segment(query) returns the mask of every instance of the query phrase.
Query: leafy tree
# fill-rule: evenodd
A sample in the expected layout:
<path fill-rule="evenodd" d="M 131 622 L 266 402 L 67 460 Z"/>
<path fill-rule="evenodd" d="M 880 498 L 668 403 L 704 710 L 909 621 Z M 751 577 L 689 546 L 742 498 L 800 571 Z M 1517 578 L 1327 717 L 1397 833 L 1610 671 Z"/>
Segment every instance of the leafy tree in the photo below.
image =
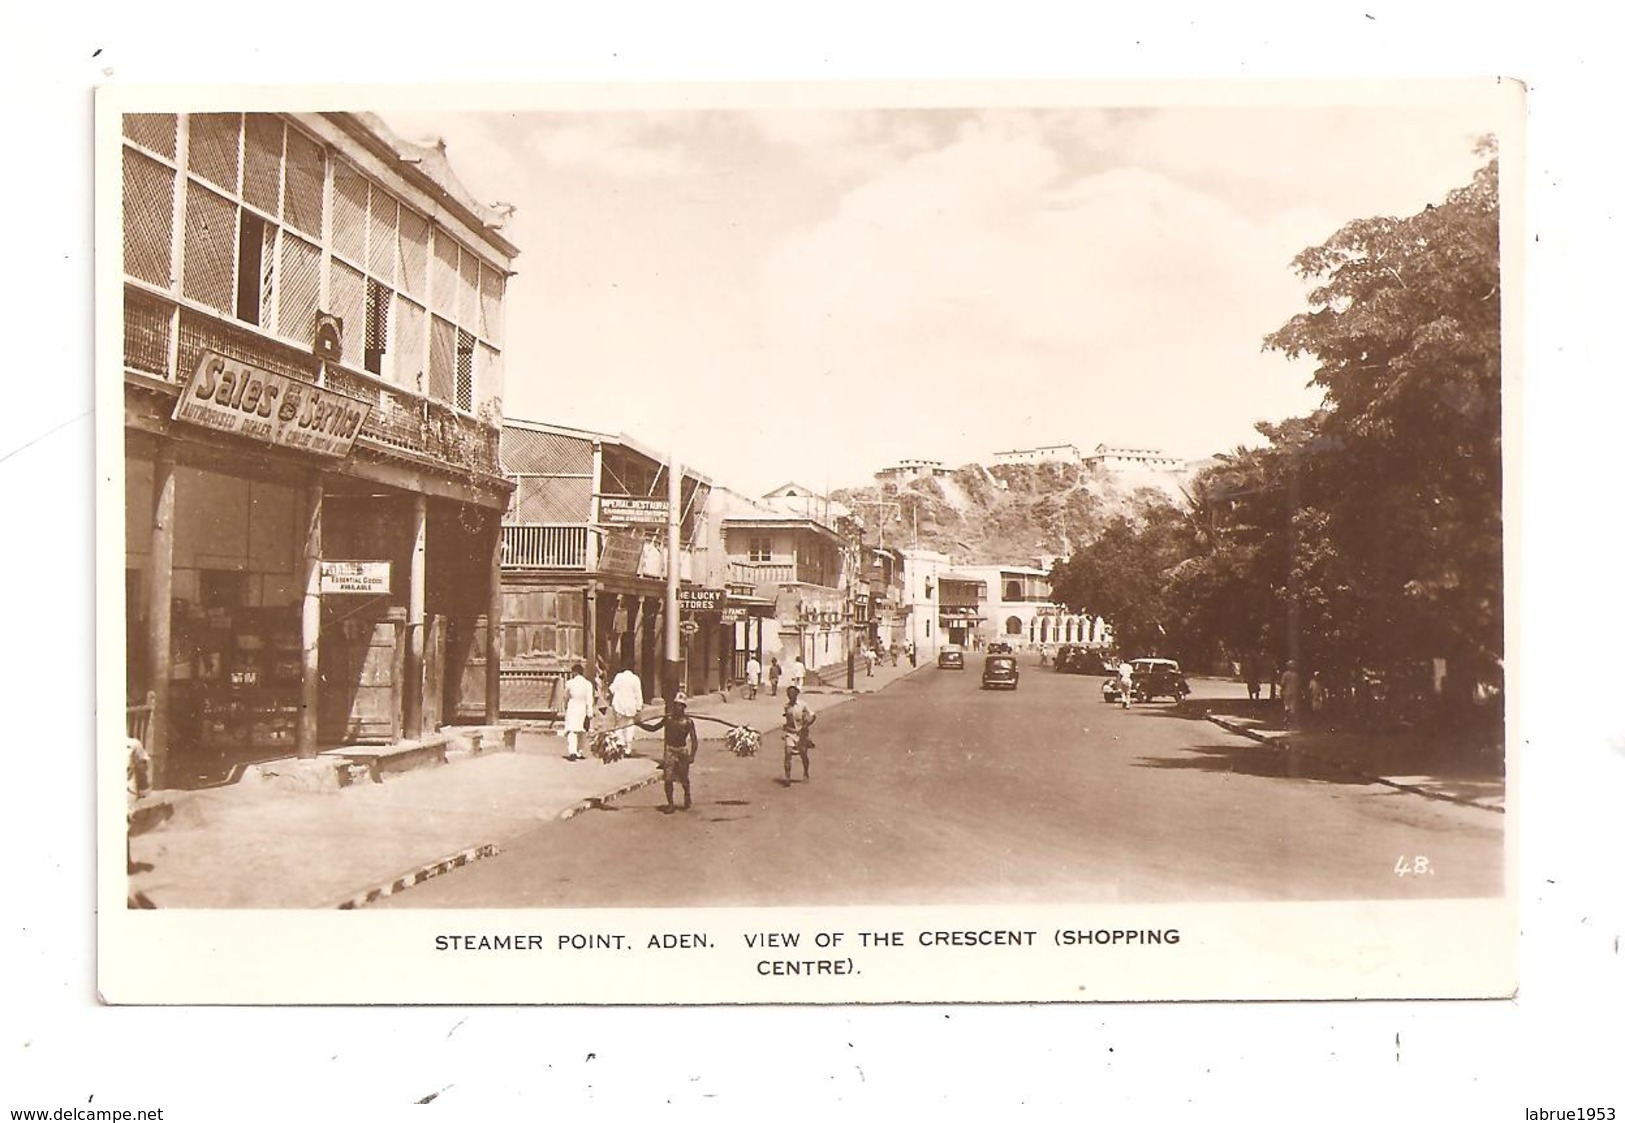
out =
<path fill-rule="evenodd" d="M 1324 244 L 1304 250 L 1294 262 L 1300 275 L 1319 282 L 1309 297 L 1312 306 L 1266 338 L 1265 347 L 1317 361 L 1313 382 L 1324 389 L 1326 408 L 1310 423 L 1318 456 L 1300 480 L 1302 504 L 1317 513 L 1296 515 L 1292 595 L 1302 597 L 1300 624 L 1329 629 L 1338 646 L 1367 660 L 1446 656 L 1482 675 L 1496 672 L 1503 651 L 1498 161 L 1492 156 L 1468 184 L 1410 218 L 1368 218 L 1349 223 Z"/>

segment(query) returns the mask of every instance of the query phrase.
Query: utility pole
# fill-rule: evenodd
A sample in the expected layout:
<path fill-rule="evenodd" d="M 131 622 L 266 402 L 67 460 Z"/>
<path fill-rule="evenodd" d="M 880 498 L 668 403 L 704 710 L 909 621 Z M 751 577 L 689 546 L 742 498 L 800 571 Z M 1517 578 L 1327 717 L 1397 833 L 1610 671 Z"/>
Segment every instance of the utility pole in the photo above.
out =
<path fill-rule="evenodd" d="M 681 532 L 681 486 L 682 472 L 674 449 L 668 465 L 667 567 L 665 597 L 665 661 L 662 677 L 662 693 L 668 704 L 680 689 L 683 663 L 681 658 L 678 596 L 679 582 L 679 556 Z"/>
<path fill-rule="evenodd" d="M 845 610 L 846 690 L 855 689 L 855 653 L 853 648 L 856 595 L 855 583 L 861 567 L 854 562 L 854 553 L 849 539 L 846 552 L 847 562 L 846 599 Z"/>

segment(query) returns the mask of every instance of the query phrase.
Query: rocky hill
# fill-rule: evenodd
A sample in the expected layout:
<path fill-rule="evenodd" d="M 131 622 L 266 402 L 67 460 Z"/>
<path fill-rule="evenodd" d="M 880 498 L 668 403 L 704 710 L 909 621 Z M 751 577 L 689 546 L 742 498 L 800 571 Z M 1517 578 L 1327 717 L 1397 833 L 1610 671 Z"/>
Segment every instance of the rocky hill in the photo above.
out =
<path fill-rule="evenodd" d="M 965 465 L 944 478 L 928 478 L 834 491 L 832 497 L 860 514 L 872 540 L 882 537 L 886 545 L 931 548 L 970 564 L 1030 564 L 1041 555 L 1065 555 L 1070 547 L 1089 541 L 1113 516 L 1130 513 L 1148 501 L 1180 502 L 1183 477 L 1170 474 L 1121 476 L 1084 466 L 1052 462 L 1034 465 L 1000 466 Z"/>

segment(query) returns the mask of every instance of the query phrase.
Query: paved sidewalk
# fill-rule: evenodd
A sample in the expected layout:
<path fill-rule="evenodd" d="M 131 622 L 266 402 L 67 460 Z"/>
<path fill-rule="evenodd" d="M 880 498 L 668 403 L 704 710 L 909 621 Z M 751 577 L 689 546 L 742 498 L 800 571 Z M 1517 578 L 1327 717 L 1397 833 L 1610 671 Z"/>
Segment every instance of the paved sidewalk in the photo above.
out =
<path fill-rule="evenodd" d="M 1255 716 L 1214 712 L 1204 713 L 1208 720 L 1226 729 L 1258 741 L 1393 788 L 1433 798 L 1505 813 L 1504 759 L 1503 755 L 1464 748 L 1462 737 L 1440 738 L 1413 732 L 1363 733 L 1331 729 L 1282 730 L 1279 715 Z"/>
<path fill-rule="evenodd" d="M 606 764 L 593 759 L 575 763 L 564 761 L 562 736 L 534 725 L 520 731 L 516 751 L 488 751 L 439 765 L 326 791 L 305 791 L 245 783 L 191 792 L 160 793 L 175 809 L 167 824 L 131 839 L 131 858 L 152 868 L 129 876 L 129 890 L 161 908 L 352 908 L 493 853 L 519 835 L 658 780 L 658 735 L 643 734 L 632 757 Z M 695 697 L 690 712 L 767 732 L 780 727 L 784 692 L 747 701 L 739 690 Z M 816 713 L 855 696 L 810 686 L 805 700 Z M 873 680 L 859 676 L 860 687 L 877 690 L 908 673 L 908 667 L 877 669 Z M 703 720 L 698 727 L 703 740 L 719 740 L 727 727 Z"/>

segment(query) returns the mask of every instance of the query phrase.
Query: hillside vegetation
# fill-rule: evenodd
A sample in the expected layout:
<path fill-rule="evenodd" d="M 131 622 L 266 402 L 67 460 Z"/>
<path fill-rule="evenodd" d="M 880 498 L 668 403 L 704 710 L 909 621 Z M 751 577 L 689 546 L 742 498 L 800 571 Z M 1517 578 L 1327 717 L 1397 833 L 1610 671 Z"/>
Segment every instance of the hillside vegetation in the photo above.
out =
<path fill-rule="evenodd" d="M 935 549 L 968 564 L 1031 564 L 1041 555 L 1062 555 L 1090 540 L 1116 515 L 1135 515 L 1148 503 L 1167 503 L 1180 498 L 1179 478 L 1172 475 L 1119 477 L 1084 466 L 1053 463 L 985 468 L 974 463 L 955 470 L 949 477 L 837 490 L 832 496 L 861 515 L 871 541 L 883 538 L 886 545 Z"/>

